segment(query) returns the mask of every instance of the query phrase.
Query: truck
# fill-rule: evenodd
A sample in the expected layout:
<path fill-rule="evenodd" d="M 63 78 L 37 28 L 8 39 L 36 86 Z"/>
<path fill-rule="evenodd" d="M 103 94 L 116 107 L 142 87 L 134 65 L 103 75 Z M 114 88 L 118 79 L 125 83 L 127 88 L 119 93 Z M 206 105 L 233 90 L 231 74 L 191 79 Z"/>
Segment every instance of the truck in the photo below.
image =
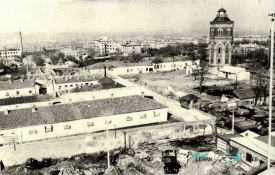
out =
<path fill-rule="evenodd" d="M 162 151 L 162 162 L 164 162 L 164 173 L 167 174 L 178 174 L 180 167 L 181 167 L 178 161 L 177 160 L 177 150 L 176 150 L 168 149 L 170 150 L 166 150 Z"/>

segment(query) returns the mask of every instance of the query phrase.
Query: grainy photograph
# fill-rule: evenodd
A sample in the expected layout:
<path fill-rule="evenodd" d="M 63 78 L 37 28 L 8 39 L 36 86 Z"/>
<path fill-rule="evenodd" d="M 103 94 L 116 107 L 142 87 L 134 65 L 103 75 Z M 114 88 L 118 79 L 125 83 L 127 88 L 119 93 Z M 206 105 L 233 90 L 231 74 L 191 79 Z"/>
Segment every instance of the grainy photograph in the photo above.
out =
<path fill-rule="evenodd" d="M 0 175 L 163 175 L 168 174 L 191 175 L 275 175 L 275 116 L 274 112 L 275 77 L 273 73 L 275 0 L 0 0 Z"/>

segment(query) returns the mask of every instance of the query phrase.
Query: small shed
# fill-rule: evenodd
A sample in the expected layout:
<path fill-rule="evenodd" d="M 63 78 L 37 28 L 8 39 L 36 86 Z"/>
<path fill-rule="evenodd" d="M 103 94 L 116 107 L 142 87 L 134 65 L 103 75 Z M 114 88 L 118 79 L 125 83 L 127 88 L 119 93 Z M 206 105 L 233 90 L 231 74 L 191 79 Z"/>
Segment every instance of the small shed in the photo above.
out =
<path fill-rule="evenodd" d="M 216 147 L 218 151 L 219 150 L 223 152 L 227 152 L 228 153 L 230 149 L 230 145 L 229 142 L 231 138 L 240 137 L 240 135 L 236 134 L 219 134 L 221 135 L 217 135 L 217 143 Z"/>
<path fill-rule="evenodd" d="M 189 109 L 194 107 L 194 104 L 195 106 L 198 102 L 200 98 L 195 95 L 191 94 L 188 94 L 188 95 L 180 97 L 179 99 L 179 103 L 180 102 L 182 107 L 185 108 Z"/>

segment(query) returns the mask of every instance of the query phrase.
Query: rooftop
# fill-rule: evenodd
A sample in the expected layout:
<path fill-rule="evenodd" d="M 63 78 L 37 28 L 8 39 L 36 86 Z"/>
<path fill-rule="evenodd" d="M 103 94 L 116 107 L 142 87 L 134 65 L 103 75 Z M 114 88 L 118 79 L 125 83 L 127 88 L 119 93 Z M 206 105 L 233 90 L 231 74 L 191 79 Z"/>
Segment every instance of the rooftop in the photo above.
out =
<path fill-rule="evenodd" d="M 149 62 L 130 63 L 125 63 L 117 61 L 106 61 L 108 62 L 101 63 L 97 63 L 90 66 L 89 67 L 89 68 L 94 69 L 102 69 L 104 68 L 103 65 L 107 67 L 108 68 L 112 67 L 116 68 L 121 67 L 129 67 L 144 66 L 150 66 L 153 64 Z"/>
<path fill-rule="evenodd" d="M 69 76 L 65 77 L 55 78 L 54 79 L 57 85 L 58 84 L 73 83 L 83 82 L 87 82 L 99 80 L 101 77 L 102 79 L 102 75 L 95 75 L 91 76 L 75 76 L 67 77 Z"/>
<path fill-rule="evenodd" d="M 245 69 L 240 67 L 229 66 L 225 66 L 221 68 L 220 67 L 219 71 L 224 72 L 232 73 L 233 74 L 237 74 L 243 71 L 245 71 Z"/>
<path fill-rule="evenodd" d="M 238 137 L 229 139 L 239 144 L 240 145 L 245 147 L 253 151 L 266 157 L 267 157 L 268 153 L 268 144 L 258 139 L 259 137 L 254 138 L 252 137 Z M 271 147 L 271 159 L 275 160 L 275 148 L 273 147 Z"/>
<path fill-rule="evenodd" d="M 127 47 L 136 46 L 141 46 L 141 44 L 136 42 L 131 42 L 121 45 Z"/>
<path fill-rule="evenodd" d="M 239 90 L 234 90 L 233 93 L 234 94 L 241 100 L 246 99 L 255 98 L 255 96 L 256 96 L 254 91 L 251 89 L 237 89 Z"/>
<path fill-rule="evenodd" d="M 232 138 L 240 137 L 240 135 L 238 134 L 220 134 L 222 135 L 217 135 L 217 137 L 227 142 L 230 142 L 228 141 Z"/>
<path fill-rule="evenodd" d="M 195 95 L 191 94 L 188 94 L 188 95 L 180 97 L 180 101 L 185 100 L 183 101 L 187 101 L 196 100 L 201 99 Z"/>
<path fill-rule="evenodd" d="M 0 81 L 0 84 L 1 90 L 11 90 L 18 89 L 29 88 L 34 87 L 34 83 L 35 84 L 33 80 L 27 80 L 25 79 L 22 83 L 21 80 L 15 80 L 10 83 L 9 81 Z"/>
<path fill-rule="evenodd" d="M 137 112 L 166 108 L 166 107 L 150 99 L 144 98 L 140 96 L 128 96 L 126 97 L 119 97 L 111 99 L 103 99 L 91 101 L 80 102 L 69 104 L 65 104 L 43 107 L 38 107 L 36 112 L 32 112 L 32 109 L 25 109 L 11 110 L 8 115 L 4 115 L 4 113 L 0 111 L 0 130 L 31 126 L 46 124 L 50 124 L 62 122 L 66 122 L 81 119 L 87 119 L 97 117 L 130 113 Z"/>
<path fill-rule="evenodd" d="M 256 137 L 256 139 L 261 141 L 267 144 L 268 144 L 268 135 L 266 136 L 262 136 Z M 275 146 L 275 137 L 273 136 L 274 137 L 270 137 L 272 138 L 271 140 L 271 144 L 274 148 Z"/>

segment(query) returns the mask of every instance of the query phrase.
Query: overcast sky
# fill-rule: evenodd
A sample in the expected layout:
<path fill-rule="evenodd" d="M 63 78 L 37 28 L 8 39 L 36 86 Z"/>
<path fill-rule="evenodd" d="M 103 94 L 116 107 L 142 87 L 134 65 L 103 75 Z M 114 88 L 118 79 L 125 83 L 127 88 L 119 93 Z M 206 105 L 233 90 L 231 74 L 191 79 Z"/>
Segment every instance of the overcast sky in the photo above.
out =
<path fill-rule="evenodd" d="M 268 13 L 274 12 L 274 0 L 176 0 L 111 0 L 107 1 L 75 0 L 0 0 L 0 33 L 18 32 L 20 30 L 25 33 L 50 32 L 120 32 L 147 32 L 180 31 L 185 32 L 200 31 L 204 34 L 208 34 L 210 22 L 214 19 L 218 11 L 222 6 L 226 9 L 230 19 L 234 21 L 234 28 L 235 32 L 242 32 L 255 33 L 255 31 L 260 30 L 264 32 L 268 32 L 270 28 L 270 17 L 268 17 Z"/>

